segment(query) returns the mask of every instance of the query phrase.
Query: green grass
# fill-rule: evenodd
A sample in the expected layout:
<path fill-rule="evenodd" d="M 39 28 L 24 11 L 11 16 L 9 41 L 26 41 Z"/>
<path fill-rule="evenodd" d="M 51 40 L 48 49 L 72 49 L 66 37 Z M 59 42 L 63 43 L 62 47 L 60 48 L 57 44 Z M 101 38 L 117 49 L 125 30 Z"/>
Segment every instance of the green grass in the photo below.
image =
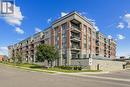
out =
<path fill-rule="evenodd" d="M 46 69 L 48 70 L 60 72 L 72 73 L 79 72 L 100 72 L 102 70 L 68 70 L 57 68 L 48 68 L 50 69 Z"/>
<path fill-rule="evenodd" d="M 37 71 L 42 72 L 52 73 L 59 72 L 71 73 L 82 72 L 101 72 L 101 70 L 67 70 L 59 68 L 54 67 L 56 68 L 44 68 L 41 66 L 34 64 L 23 63 L 21 64 L 7 63 L 2 63 L 5 64 L 19 68 L 27 70 Z"/>
<path fill-rule="evenodd" d="M 22 63 L 20 64 L 10 63 L 6 62 L 2 62 L 2 64 L 5 64 L 15 66 L 24 67 L 28 67 L 28 68 L 32 66 L 39 66 L 35 64 Z"/>

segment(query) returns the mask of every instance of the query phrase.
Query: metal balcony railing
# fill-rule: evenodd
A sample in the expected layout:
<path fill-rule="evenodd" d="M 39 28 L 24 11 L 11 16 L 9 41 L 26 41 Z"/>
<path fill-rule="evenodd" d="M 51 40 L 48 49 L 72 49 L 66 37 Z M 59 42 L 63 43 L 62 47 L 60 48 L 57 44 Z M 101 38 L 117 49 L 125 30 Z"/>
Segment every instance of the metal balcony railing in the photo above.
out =
<path fill-rule="evenodd" d="M 80 28 L 79 27 L 71 26 L 71 29 L 75 31 L 80 32 Z"/>
<path fill-rule="evenodd" d="M 72 45 L 71 48 L 74 49 L 78 49 L 76 50 L 80 49 L 80 46 L 76 45 L 78 46 Z"/>
<path fill-rule="evenodd" d="M 80 38 L 79 36 L 73 36 L 75 35 L 71 36 L 71 39 L 78 40 L 79 42 Z"/>

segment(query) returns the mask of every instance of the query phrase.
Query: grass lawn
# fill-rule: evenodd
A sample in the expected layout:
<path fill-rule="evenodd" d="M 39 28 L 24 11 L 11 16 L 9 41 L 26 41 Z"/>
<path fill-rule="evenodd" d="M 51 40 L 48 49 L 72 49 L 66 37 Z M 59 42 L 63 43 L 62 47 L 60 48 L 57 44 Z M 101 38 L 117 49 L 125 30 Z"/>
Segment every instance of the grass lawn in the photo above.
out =
<path fill-rule="evenodd" d="M 50 69 L 46 69 L 48 70 L 60 72 L 72 73 L 77 72 L 100 72 L 102 70 L 68 70 L 57 68 L 48 68 Z"/>
<path fill-rule="evenodd" d="M 101 72 L 101 70 L 69 70 L 58 68 L 44 68 L 41 66 L 34 64 L 29 64 L 27 63 L 21 64 L 7 63 L 3 63 L 9 65 L 20 68 L 24 69 L 29 70 L 37 71 L 50 73 L 61 72 L 70 73 L 83 72 Z"/>

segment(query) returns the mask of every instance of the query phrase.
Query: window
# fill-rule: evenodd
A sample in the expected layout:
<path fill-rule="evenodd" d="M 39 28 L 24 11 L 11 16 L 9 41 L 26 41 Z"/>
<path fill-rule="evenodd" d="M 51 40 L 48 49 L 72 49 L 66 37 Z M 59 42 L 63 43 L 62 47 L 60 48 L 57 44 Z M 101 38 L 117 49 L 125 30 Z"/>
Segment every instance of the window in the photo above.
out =
<path fill-rule="evenodd" d="M 67 28 L 67 23 L 63 23 L 65 24 L 62 24 L 62 30 L 68 29 Z"/>
<path fill-rule="evenodd" d="M 85 58 L 88 56 L 85 54 L 82 56 Z"/>
<path fill-rule="evenodd" d="M 91 54 L 89 54 L 89 58 L 91 58 Z"/>
<path fill-rule="evenodd" d="M 87 33 L 87 26 L 84 25 L 84 35 L 88 34 Z"/>
<path fill-rule="evenodd" d="M 65 59 L 67 58 L 66 54 L 62 54 L 64 60 Z"/>
<path fill-rule="evenodd" d="M 88 47 L 87 46 L 86 42 L 84 45 L 84 48 Z"/>

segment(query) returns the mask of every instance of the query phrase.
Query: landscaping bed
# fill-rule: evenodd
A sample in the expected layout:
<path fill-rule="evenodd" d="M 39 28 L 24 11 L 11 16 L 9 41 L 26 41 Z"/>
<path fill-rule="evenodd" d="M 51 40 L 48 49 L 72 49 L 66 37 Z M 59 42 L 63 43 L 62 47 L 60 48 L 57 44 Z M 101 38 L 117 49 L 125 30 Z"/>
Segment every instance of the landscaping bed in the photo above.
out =
<path fill-rule="evenodd" d="M 32 64 L 24 63 L 20 64 L 8 63 L 2 63 L 5 64 L 10 65 L 16 67 L 29 70 L 38 71 L 43 72 L 41 71 L 46 72 L 51 72 L 49 73 L 54 72 L 52 73 L 57 72 L 62 72 L 69 73 L 82 72 L 101 72 L 101 70 L 82 70 L 82 67 L 76 66 L 58 66 L 54 67 L 50 68 L 52 67 L 49 68 L 41 66 L 36 64 Z"/>

